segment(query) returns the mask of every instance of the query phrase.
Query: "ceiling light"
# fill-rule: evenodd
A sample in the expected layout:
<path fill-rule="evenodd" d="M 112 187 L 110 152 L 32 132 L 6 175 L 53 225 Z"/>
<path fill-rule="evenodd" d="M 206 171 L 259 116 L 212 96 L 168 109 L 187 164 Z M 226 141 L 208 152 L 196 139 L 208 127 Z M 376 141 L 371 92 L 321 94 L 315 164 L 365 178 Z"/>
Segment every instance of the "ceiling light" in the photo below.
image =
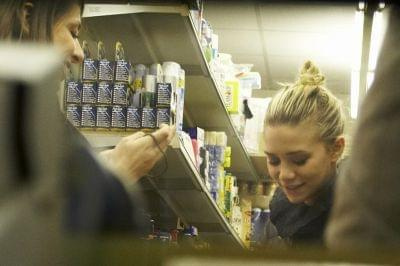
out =
<path fill-rule="evenodd" d="M 365 7 L 365 2 L 364 1 L 360 1 L 358 5 L 358 10 L 360 11 L 364 11 Z"/>
<path fill-rule="evenodd" d="M 360 71 L 353 70 L 351 73 L 351 86 L 350 97 L 351 95 L 350 102 L 350 114 L 351 118 L 355 119 L 357 118 L 358 108 L 359 91 L 360 79 Z"/>
<path fill-rule="evenodd" d="M 353 51 L 352 64 L 351 78 L 350 99 L 351 106 L 350 114 L 353 119 L 357 117 L 359 97 L 360 81 L 360 70 L 361 66 L 362 46 L 363 34 L 364 12 L 362 11 L 356 11 L 355 16 L 353 32 L 353 42 L 352 53 Z"/>

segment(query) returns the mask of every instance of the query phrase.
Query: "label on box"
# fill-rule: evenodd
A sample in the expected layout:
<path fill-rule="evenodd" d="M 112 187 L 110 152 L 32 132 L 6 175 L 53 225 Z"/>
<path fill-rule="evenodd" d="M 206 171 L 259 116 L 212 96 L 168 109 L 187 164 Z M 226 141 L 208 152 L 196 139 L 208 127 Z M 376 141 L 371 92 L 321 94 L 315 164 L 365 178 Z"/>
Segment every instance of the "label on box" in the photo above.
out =
<path fill-rule="evenodd" d="M 92 82 L 84 82 L 82 86 L 82 103 L 93 104 L 95 104 L 97 100 L 97 88 L 96 83 Z"/>
<path fill-rule="evenodd" d="M 156 118 L 156 109 L 154 108 L 144 107 L 142 110 L 142 128 L 149 128 L 153 129 L 156 128 L 157 119 Z"/>
<path fill-rule="evenodd" d="M 79 103 L 81 102 L 82 90 L 81 83 L 73 81 L 68 81 L 66 87 L 66 102 L 69 103 Z"/>
<path fill-rule="evenodd" d="M 185 89 L 181 88 L 180 88 L 176 90 L 177 99 L 176 114 L 176 128 L 178 132 L 183 130 L 183 122 L 184 104 L 184 99 Z"/>
<path fill-rule="evenodd" d="M 120 83 L 115 83 L 113 87 L 113 99 L 112 103 L 114 104 L 125 105 L 127 104 L 127 94 L 128 88 L 127 84 L 118 82 Z"/>
<path fill-rule="evenodd" d="M 141 127 L 141 108 L 139 108 L 130 106 L 128 107 L 127 108 L 127 123 L 126 127 L 132 129 L 140 129 Z"/>
<path fill-rule="evenodd" d="M 92 105 L 83 105 L 82 108 L 82 113 L 81 126 L 83 127 L 87 127 L 94 128 L 96 125 L 96 106 Z"/>
<path fill-rule="evenodd" d="M 114 75 L 114 63 L 106 59 L 102 59 L 100 60 L 99 61 L 99 71 L 98 80 L 101 81 L 113 81 Z"/>
<path fill-rule="evenodd" d="M 70 104 L 66 106 L 66 115 L 67 119 L 71 122 L 72 125 L 76 127 L 80 127 L 81 123 L 81 106 L 75 105 L 72 104 L 71 106 Z"/>
<path fill-rule="evenodd" d="M 126 127 L 126 107 L 116 105 L 112 107 L 112 114 L 111 127 L 114 128 L 125 129 Z"/>
<path fill-rule="evenodd" d="M 92 58 L 88 58 L 83 60 L 83 68 L 82 79 L 85 80 L 90 80 L 94 81 L 97 80 L 97 73 L 98 75 L 97 68 L 97 60 L 91 59 Z"/>
<path fill-rule="evenodd" d="M 156 86 L 156 102 L 157 106 L 167 105 L 168 107 L 171 103 L 171 99 L 172 87 L 170 83 L 157 83 Z"/>
<path fill-rule="evenodd" d="M 169 125 L 171 124 L 170 109 L 171 108 L 158 108 L 157 111 L 157 127 L 160 127 L 161 124 L 165 124 Z"/>
<path fill-rule="evenodd" d="M 112 83 L 106 82 L 99 82 L 98 85 L 98 93 L 97 102 L 100 104 L 111 104 L 112 102 L 112 87 L 113 89 Z"/>
<path fill-rule="evenodd" d="M 129 74 L 131 66 L 130 66 L 129 62 L 128 62 L 124 60 L 118 60 L 114 63 L 116 64 L 115 69 L 115 81 L 126 82 L 130 81 L 129 80 Z"/>
<path fill-rule="evenodd" d="M 111 126 L 111 106 L 98 106 L 97 108 L 97 112 L 96 127 L 101 128 L 110 128 Z"/>
<path fill-rule="evenodd" d="M 142 89 L 143 85 L 142 79 L 141 77 L 139 78 L 135 78 L 134 83 L 133 85 L 135 90 Z"/>

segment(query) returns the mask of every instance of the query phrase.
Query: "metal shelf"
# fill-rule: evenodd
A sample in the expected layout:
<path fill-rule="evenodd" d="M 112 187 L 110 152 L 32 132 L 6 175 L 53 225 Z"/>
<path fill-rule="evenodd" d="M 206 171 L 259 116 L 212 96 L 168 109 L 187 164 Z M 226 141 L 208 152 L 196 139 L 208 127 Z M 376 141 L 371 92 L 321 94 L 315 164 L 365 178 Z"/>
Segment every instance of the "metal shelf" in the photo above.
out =
<path fill-rule="evenodd" d="M 265 154 L 260 153 L 258 154 L 250 154 L 250 157 L 255 168 L 259 176 L 262 180 L 270 180 L 270 178 L 267 169 L 267 159 Z"/>
<path fill-rule="evenodd" d="M 89 48 L 93 51 L 97 51 L 96 42 L 102 40 L 106 47 L 106 54 L 107 58 L 113 58 L 114 44 L 118 41 L 123 42 L 126 56 L 133 64 L 140 63 L 149 65 L 158 62 L 173 61 L 178 62 L 185 71 L 186 77 L 185 104 L 185 119 L 189 122 L 189 126 L 198 126 L 207 130 L 225 131 L 228 136 L 228 145 L 232 147 L 232 167 L 228 170 L 240 179 L 251 181 L 258 181 L 258 175 L 224 105 L 223 98 L 220 94 L 215 80 L 210 70 L 201 47 L 188 7 L 180 4 L 125 5 L 95 4 L 87 4 L 83 13 L 84 21 L 80 39 L 89 41 Z M 186 224 L 191 224 L 197 227 L 201 233 L 201 237 L 213 243 L 229 243 L 244 247 L 243 243 L 222 213 L 206 188 L 198 172 L 177 136 L 171 144 L 166 153 L 169 166 L 167 171 L 162 176 L 155 178 L 147 178 L 144 183 L 147 184 L 145 189 L 155 189 L 175 214 Z M 133 132 L 88 132 L 82 132 L 94 148 L 114 147 L 122 137 Z M 153 169 L 156 173 L 160 165 Z"/>
<path fill-rule="evenodd" d="M 178 217 L 180 217 L 185 224 L 196 226 L 201 233 L 201 237 L 213 243 L 233 243 L 244 248 L 244 244 L 222 213 L 213 199 L 205 186 L 202 178 L 195 167 L 183 145 L 177 136 L 172 141 L 166 153 L 168 160 L 168 169 L 163 175 L 155 178 L 148 178 L 146 183 L 150 183 L 147 189 L 155 188 L 159 194 Z M 83 132 L 83 135 L 87 138 L 90 143 L 96 147 L 103 143 L 111 144 L 123 137 L 126 133 L 115 134 L 110 134 L 91 132 Z M 162 167 L 161 162 L 152 170 L 157 174 Z"/>
<path fill-rule="evenodd" d="M 211 73 L 199 42 L 188 8 L 184 5 L 117 5 L 91 4 L 85 6 L 84 17 L 84 28 L 81 35 L 82 39 L 89 40 L 89 46 L 92 51 L 96 51 L 95 42 L 102 39 L 106 46 L 107 58 L 113 58 L 114 45 L 116 41 L 121 41 L 124 45 L 126 56 L 134 63 L 151 64 L 155 62 L 175 61 L 179 63 L 185 71 L 186 77 L 185 106 L 185 116 L 191 125 L 198 126 L 207 130 L 216 130 L 225 131 L 228 136 L 228 145 L 232 147 L 232 167 L 228 170 L 240 179 L 251 181 L 258 181 L 258 175 L 244 146 L 235 129 L 224 104 L 223 99 L 217 88 L 217 84 Z"/>

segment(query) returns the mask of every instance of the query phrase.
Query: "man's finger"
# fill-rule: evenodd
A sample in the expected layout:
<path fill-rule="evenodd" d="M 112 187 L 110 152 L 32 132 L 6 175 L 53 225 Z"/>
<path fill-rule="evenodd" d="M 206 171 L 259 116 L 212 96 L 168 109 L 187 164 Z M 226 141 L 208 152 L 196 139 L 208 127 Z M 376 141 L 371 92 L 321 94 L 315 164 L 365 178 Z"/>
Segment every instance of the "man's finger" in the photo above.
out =
<path fill-rule="evenodd" d="M 169 126 L 165 126 L 152 133 L 158 145 L 160 145 L 161 148 L 165 148 L 168 144 L 169 143 L 168 138 L 169 140 L 170 132 L 171 128 Z"/>

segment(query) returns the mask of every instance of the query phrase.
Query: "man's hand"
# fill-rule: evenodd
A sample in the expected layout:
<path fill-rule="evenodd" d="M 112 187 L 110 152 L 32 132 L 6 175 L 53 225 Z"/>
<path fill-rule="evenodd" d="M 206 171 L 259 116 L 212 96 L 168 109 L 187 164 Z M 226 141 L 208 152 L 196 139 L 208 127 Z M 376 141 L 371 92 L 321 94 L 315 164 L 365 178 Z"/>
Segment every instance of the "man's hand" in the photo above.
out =
<path fill-rule="evenodd" d="M 111 168 L 116 171 L 123 180 L 122 181 L 126 183 L 133 183 L 137 181 L 151 170 L 155 164 L 162 156 L 162 154 L 151 136 L 146 136 L 145 132 L 138 132 L 129 136 L 122 138 L 115 148 L 111 150 L 103 151 L 101 154 Z M 159 130 L 152 133 L 160 148 L 165 152 L 168 146 L 175 134 L 175 127 L 171 127 L 166 125 L 162 125 Z"/>

